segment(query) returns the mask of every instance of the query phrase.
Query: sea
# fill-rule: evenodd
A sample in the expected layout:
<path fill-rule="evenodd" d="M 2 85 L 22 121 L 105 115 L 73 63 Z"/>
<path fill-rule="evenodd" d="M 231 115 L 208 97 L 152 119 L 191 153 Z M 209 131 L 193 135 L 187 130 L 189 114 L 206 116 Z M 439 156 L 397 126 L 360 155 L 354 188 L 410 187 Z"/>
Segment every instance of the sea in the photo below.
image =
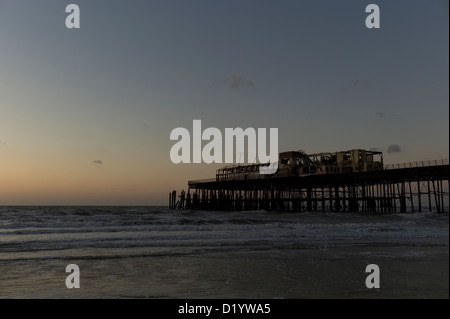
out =
<path fill-rule="evenodd" d="M 0 299 L 123 299 L 127 298 L 170 299 L 373 299 L 410 299 L 449 298 L 449 215 L 432 212 L 393 214 L 333 213 L 304 212 L 300 213 L 257 211 L 238 212 L 174 210 L 163 207 L 0 207 Z M 68 265 L 76 265 L 78 269 L 79 288 L 68 288 L 67 279 L 76 274 L 66 269 Z"/>

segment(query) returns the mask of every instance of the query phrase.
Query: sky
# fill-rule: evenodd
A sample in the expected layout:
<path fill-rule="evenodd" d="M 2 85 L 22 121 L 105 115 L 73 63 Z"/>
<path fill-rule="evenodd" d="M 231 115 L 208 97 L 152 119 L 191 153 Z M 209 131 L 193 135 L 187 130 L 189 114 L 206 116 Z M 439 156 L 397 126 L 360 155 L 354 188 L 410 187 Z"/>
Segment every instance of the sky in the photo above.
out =
<path fill-rule="evenodd" d="M 449 5 L 447 0 L 379 1 L 210 0 L 162 0 L 158 1 L 74 0 L 0 0 L 0 205 L 167 205 L 169 191 L 187 189 L 187 180 L 215 177 L 215 170 L 224 164 L 173 164 L 169 155 L 174 142 L 168 139 L 173 128 L 183 127 L 192 132 L 193 119 L 201 119 L 203 128 L 278 128 L 279 151 L 303 150 L 307 153 L 328 152 L 358 148 L 383 151 L 385 164 L 449 158 Z M 367 29 L 365 8 L 372 2 L 380 7 L 380 29 Z M 66 5 L 76 3 L 80 9 L 80 29 L 66 29 Z"/>

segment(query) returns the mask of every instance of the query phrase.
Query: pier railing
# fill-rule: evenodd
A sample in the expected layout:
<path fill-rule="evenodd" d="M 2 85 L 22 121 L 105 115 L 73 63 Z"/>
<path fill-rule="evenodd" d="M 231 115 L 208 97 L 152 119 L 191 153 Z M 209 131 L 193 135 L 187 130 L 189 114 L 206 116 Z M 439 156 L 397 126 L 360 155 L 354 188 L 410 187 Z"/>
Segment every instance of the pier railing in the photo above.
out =
<path fill-rule="evenodd" d="M 445 165 L 449 165 L 449 159 L 442 159 L 438 160 L 420 161 L 404 163 L 392 164 L 388 164 L 384 165 L 384 170 L 400 169 L 405 168 L 423 167 L 436 166 Z"/>
<path fill-rule="evenodd" d="M 188 184 L 197 183 L 197 184 L 204 183 L 216 182 L 218 180 L 215 178 L 211 178 L 209 179 L 204 179 L 194 180 L 188 181 Z"/>

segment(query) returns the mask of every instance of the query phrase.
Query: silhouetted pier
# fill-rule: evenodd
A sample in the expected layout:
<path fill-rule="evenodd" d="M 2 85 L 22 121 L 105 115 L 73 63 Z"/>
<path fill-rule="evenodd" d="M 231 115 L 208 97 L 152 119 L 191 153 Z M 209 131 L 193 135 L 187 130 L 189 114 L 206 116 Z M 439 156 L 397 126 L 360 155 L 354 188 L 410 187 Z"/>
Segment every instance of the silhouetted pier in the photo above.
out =
<path fill-rule="evenodd" d="M 426 211 L 448 212 L 449 200 L 449 165 L 448 160 L 431 161 L 390 165 L 386 165 L 380 170 L 358 172 L 297 175 L 281 171 L 274 175 L 245 174 L 231 178 L 221 179 L 218 174 L 215 179 L 188 181 L 188 192 L 183 191 L 177 196 L 176 191 L 169 193 L 169 206 L 173 209 L 190 209 L 232 211 L 259 210 L 300 212 L 304 211 L 343 212 L 418 212 Z"/>

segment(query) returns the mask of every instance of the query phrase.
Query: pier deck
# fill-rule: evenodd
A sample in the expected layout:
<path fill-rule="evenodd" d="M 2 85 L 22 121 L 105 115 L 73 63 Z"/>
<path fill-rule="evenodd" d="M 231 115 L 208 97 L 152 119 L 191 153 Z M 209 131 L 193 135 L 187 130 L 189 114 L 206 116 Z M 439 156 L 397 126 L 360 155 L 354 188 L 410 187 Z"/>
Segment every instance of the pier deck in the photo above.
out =
<path fill-rule="evenodd" d="M 448 212 L 449 202 L 449 166 L 448 161 L 439 161 L 390 165 L 386 165 L 383 170 L 363 172 L 327 174 L 316 174 L 297 176 L 261 175 L 256 178 L 231 179 L 223 180 L 216 179 L 188 181 L 189 188 L 187 192 L 182 191 L 177 198 L 175 190 L 169 194 L 169 207 L 176 209 L 229 210 L 235 210 L 302 211 L 364 212 L 420 212 L 425 211 Z"/>

